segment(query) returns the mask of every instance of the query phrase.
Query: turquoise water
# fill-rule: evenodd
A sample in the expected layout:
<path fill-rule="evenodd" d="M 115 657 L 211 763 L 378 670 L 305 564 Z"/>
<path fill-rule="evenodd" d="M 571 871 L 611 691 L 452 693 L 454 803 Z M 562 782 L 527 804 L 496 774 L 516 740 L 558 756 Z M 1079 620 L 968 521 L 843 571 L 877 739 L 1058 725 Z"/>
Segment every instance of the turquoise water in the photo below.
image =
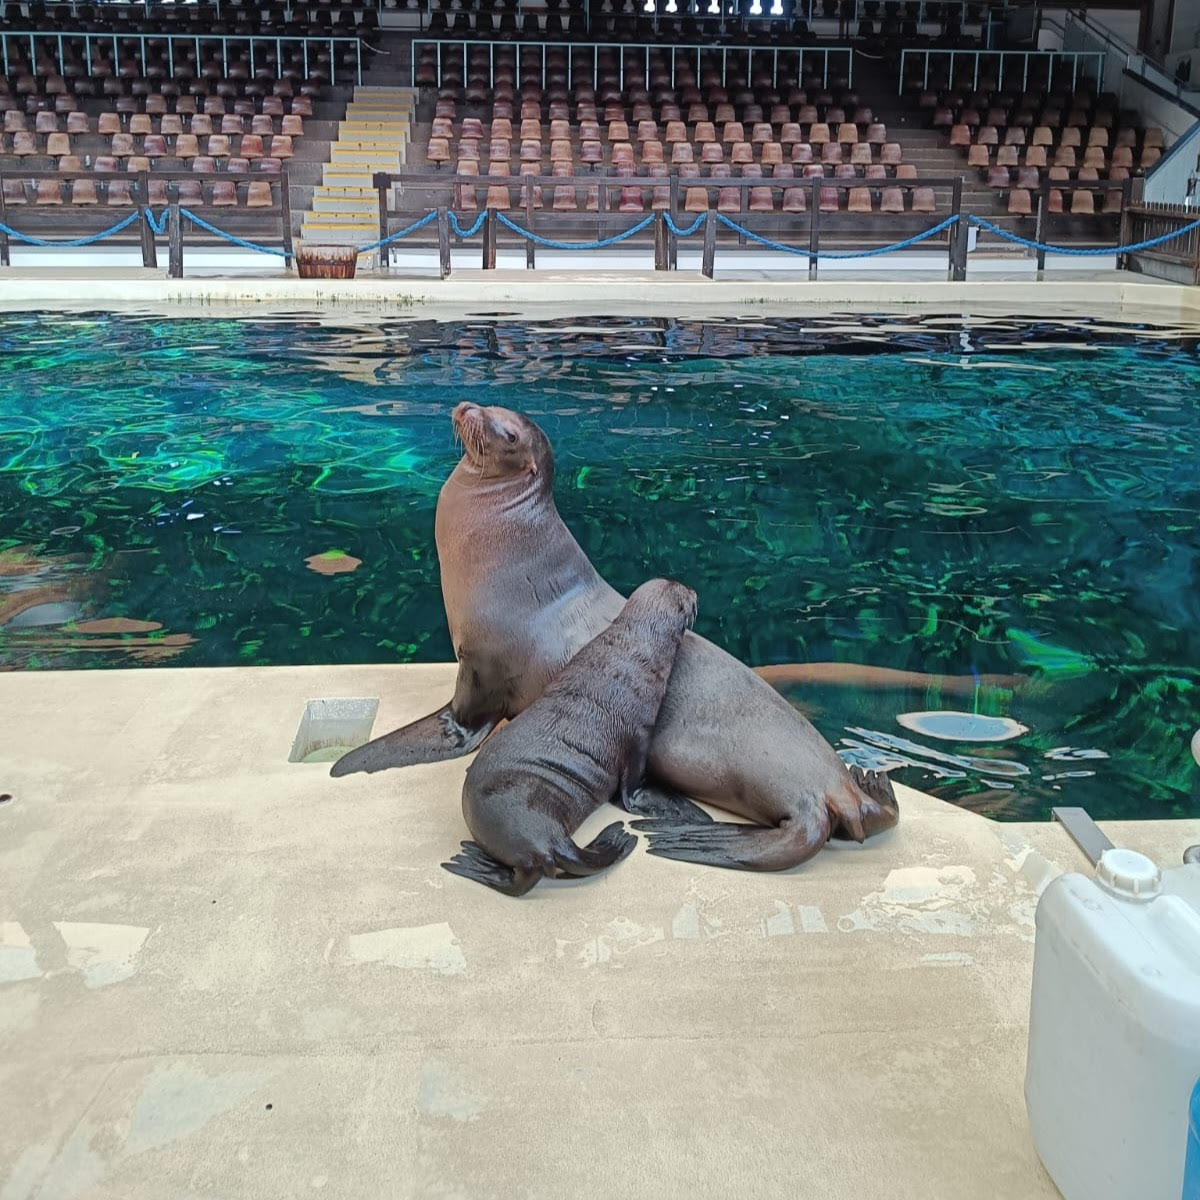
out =
<path fill-rule="evenodd" d="M 1200 721 L 1200 356 L 1195 339 L 1173 331 L 1017 321 L 757 320 L 717 322 L 594 320 L 531 325 L 494 313 L 450 324 L 388 318 L 368 324 L 27 314 L 0 318 L 0 669 L 430 661 L 449 659 L 431 528 L 437 489 L 457 458 L 446 414 L 461 399 L 519 407 L 541 423 L 557 448 L 559 508 L 598 568 L 622 590 L 658 573 L 681 577 L 700 592 L 699 630 L 753 664 L 839 662 L 954 677 L 961 683 L 802 685 L 788 691 L 848 758 L 899 765 L 896 777 L 1000 817 L 1042 814 L 1054 803 L 1083 804 L 1098 816 L 1200 814 L 1200 779 L 1186 744 Z M 1009 718 L 1019 735 L 995 742 L 936 739 L 904 714 L 942 708 Z"/>

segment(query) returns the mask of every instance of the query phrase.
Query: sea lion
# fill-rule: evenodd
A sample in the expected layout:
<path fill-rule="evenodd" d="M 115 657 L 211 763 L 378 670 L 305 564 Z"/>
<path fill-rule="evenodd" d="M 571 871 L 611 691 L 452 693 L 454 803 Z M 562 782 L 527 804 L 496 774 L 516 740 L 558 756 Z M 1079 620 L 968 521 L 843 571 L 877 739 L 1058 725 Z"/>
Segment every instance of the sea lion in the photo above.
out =
<path fill-rule="evenodd" d="M 609 867 L 627 855 L 637 841 L 618 821 L 608 826 L 586 848 L 580 849 L 570 837 L 592 811 L 616 795 L 625 805 L 643 780 L 652 733 L 682 637 L 695 618 L 696 594 L 681 584 L 657 578 L 638 587 L 615 620 L 579 651 L 536 701 L 485 743 L 466 774 L 463 792 L 463 815 L 475 841 L 462 842 L 462 853 L 443 865 L 447 870 L 515 897 L 525 894 L 544 876 L 587 876 Z"/>
<path fill-rule="evenodd" d="M 476 749 L 502 719 L 514 717 L 533 703 L 577 651 L 617 617 L 625 601 L 596 571 L 557 513 L 553 497 L 553 455 L 548 439 L 535 423 L 508 409 L 463 403 L 451 415 L 465 452 L 439 494 L 435 528 L 446 614 L 459 666 L 454 697 L 443 709 L 348 753 L 330 769 L 334 776 L 452 758 Z M 653 818 L 649 852 L 686 861 L 752 870 L 781 870 L 806 861 L 832 836 L 860 840 L 897 823 L 898 809 L 890 783 L 883 774 L 848 768 L 812 724 L 748 667 L 691 631 L 682 642 L 651 742 L 650 775 L 680 793 L 745 817 L 756 824 L 713 823 L 704 810 L 684 799 L 642 791 L 635 811 Z"/>

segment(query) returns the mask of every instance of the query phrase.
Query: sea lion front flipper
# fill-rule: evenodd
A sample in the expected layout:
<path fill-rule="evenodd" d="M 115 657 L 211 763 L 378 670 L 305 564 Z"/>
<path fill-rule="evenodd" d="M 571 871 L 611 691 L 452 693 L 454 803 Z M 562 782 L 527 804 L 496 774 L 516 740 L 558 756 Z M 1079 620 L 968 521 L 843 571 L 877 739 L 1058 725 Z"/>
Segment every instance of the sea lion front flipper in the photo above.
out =
<path fill-rule="evenodd" d="M 708 813 L 684 794 L 660 784 L 645 783 L 642 787 L 623 796 L 617 794 L 612 800 L 629 813 L 643 817 L 663 821 L 671 825 L 691 825 L 711 823 L 712 819 Z M 634 828 L 641 828 L 640 823 L 636 823 Z"/>
<path fill-rule="evenodd" d="M 543 877 L 540 871 L 525 871 L 510 867 L 492 858 L 475 842 L 465 841 L 461 843 L 462 851 L 447 862 L 441 864 L 448 872 L 479 883 L 509 896 L 518 897 L 526 893 Z"/>
<path fill-rule="evenodd" d="M 703 825 L 676 825 L 663 821 L 634 822 L 633 827 L 649 834 L 648 854 L 699 864 L 744 870 L 769 871 L 783 870 L 798 865 L 817 853 L 829 838 L 830 822 L 827 815 L 810 823 L 788 817 L 777 826 L 713 822 Z"/>
<path fill-rule="evenodd" d="M 371 773 L 388 768 L 453 759 L 473 751 L 485 740 L 498 722 L 498 718 L 490 718 L 472 727 L 461 724 L 454 714 L 452 704 L 448 704 L 436 712 L 371 741 L 349 752 L 332 765 L 330 776 L 339 777 L 356 772 Z"/>
<path fill-rule="evenodd" d="M 580 848 L 568 839 L 567 846 L 556 848 L 552 853 L 554 862 L 562 874 L 570 876 L 584 876 L 597 873 L 613 865 L 628 855 L 637 843 L 637 838 L 626 831 L 621 822 L 614 822 L 608 826 L 586 847 Z"/>

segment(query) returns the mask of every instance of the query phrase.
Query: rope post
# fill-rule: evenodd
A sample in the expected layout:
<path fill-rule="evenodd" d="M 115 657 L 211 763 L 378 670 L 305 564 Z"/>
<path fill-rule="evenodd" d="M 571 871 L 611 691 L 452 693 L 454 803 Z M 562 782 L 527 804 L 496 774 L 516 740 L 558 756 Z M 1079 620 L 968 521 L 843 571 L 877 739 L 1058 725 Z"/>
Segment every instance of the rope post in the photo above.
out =
<path fill-rule="evenodd" d="M 282 169 L 280 177 L 280 210 L 282 241 L 282 245 L 287 257 L 285 261 L 285 269 L 291 271 L 294 264 L 294 254 L 292 220 L 290 197 L 290 185 L 288 169 L 288 164 L 286 160 L 282 165 Z"/>
<path fill-rule="evenodd" d="M 1048 198 L 1049 182 L 1048 178 L 1043 178 L 1039 185 L 1034 240 L 1039 243 L 1044 243 L 1045 221 L 1046 211 L 1048 207 Z M 1044 273 L 1046 253 L 1044 249 L 1038 248 L 1036 255 L 1036 267 L 1039 278 Z"/>
<path fill-rule="evenodd" d="M 665 271 L 669 269 L 668 257 L 668 233 L 666 222 L 665 213 L 661 210 L 655 214 L 654 235 L 654 266 L 656 271 Z"/>
<path fill-rule="evenodd" d="M 965 281 L 969 227 L 969 223 L 962 212 L 961 204 L 962 194 L 962 178 L 958 177 L 954 180 L 952 201 L 954 214 L 959 217 L 949 234 L 949 276 L 951 281 L 958 282 Z"/>
<path fill-rule="evenodd" d="M 488 208 L 483 230 L 484 234 L 483 240 L 482 263 L 482 270 L 496 270 L 496 252 L 497 230 L 496 213 L 494 209 Z"/>
<path fill-rule="evenodd" d="M 703 276 L 711 280 L 714 276 L 714 266 L 716 243 L 716 213 L 710 208 L 707 212 L 705 220 L 703 240 L 702 261 L 701 269 Z"/>
<path fill-rule="evenodd" d="M 820 210 L 819 204 L 820 200 L 819 177 L 814 177 L 811 186 L 810 221 L 810 231 L 808 265 L 808 277 L 810 281 L 817 279 L 818 269 Z"/>
<path fill-rule="evenodd" d="M 670 183 L 670 206 L 668 210 L 672 217 L 679 212 L 678 195 L 679 178 L 677 173 L 672 173 Z M 668 269 L 677 270 L 678 239 L 675 234 L 668 229 Z"/>
<path fill-rule="evenodd" d="M 150 226 L 147 203 L 148 197 L 148 174 L 143 171 L 138 173 L 137 183 L 138 195 L 139 230 L 143 264 L 145 268 L 157 268 L 157 258 L 154 234 Z"/>
<path fill-rule="evenodd" d="M 527 182 L 525 186 L 525 227 L 530 233 L 534 233 L 533 184 Z M 525 238 L 526 246 L 526 269 L 534 270 L 536 257 L 534 238 Z"/>
<path fill-rule="evenodd" d="M 0 266 L 7 267 L 11 266 L 9 239 L 7 234 L 0 230 Z M 7 226 L 7 218 L 2 179 L 0 179 L 0 224 Z"/>
<path fill-rule="evenodd" d="M 378 200 L 378 235 L 380 240 L 386 239 L 388 235 L 388 195 L 389 177 L 384 173 L 376 173 L 373 177 L 373 183 L 377 190 Z M 381 273 L 386 274 L 390 256 L 390 252 L 386 246 L 381 246 L 378 251 L 378 268 Z"/>
<path fill-rule="evenodd" d="M 1122 196 L 1118 240 L 1118 246 L 1128 245 L 1132 243 L 1131 230 L 1132 223 L 1129 208 L 1131 181 L 1127 177 L 1122 183 Z M 1129 254 L 1122 254 L 1117 257 L 1117 267 L 1120 271 L 1129 269 Z"/>
<path fill-rule="evenodd" d="M 169 192 L 168 247 L 169 251 L 168 274 L 170 278 L 183 278 L 183 232 L 177 185 L 170 185 Z"/>
<path fill-rule="evenodd" d="M 447 210 L 443 207 L 439 207 L 437 222 L 440 278 L 445 280 L 451 273 L 451 259 Z"/>

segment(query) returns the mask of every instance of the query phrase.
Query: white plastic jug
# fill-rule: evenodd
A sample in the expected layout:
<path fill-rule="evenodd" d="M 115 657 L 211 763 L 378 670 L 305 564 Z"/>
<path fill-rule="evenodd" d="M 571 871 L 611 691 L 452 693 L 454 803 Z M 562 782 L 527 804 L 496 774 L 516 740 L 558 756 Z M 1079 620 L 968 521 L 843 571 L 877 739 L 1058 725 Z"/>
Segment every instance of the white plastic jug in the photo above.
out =
<path fill-rule="evenodd" d="M 1200 864 L 1161 870 L 1148 858 L 1130 850 L 1109 849 L 1101 857 L 1094 877 L 1065 873 L 1046 887 L 1037 909 L 1031 1014 L 1025 1093 L 1036 1148 L 1046 1168 L 1066 1200 L 1181 1200 L 1188 1135 L 1188 1099 L 1200 1073 Z"/>

